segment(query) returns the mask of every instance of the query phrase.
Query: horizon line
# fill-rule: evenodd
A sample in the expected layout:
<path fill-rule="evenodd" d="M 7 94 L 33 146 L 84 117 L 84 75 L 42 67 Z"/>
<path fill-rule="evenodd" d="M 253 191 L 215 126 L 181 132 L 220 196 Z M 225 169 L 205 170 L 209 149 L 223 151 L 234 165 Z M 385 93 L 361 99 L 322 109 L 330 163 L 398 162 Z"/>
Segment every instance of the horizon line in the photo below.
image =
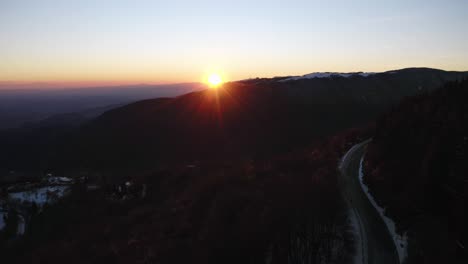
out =
<path fill-rule="evenodd" d="M 78 89 L 111 88 L 137 86 L 161 86 L 184 85 L 206 85 L 206 83 L 199 81 L 166 82 L 140 82 L 118 81 L 41 81 L 36 81 L 0 80 L 0 91 L 11 90 L 24 90 L 22 91 L 33 90 L 37 91 L 44 90 L 57 90 Z M 227 81 L 225 83 L 239 82 L 242 81 L 258 79 L 271 79 L 275 78 L 298 77 L 314 73 L 381 73 L 411 69 L 425 69 L 438 70 L 448 72 L 468 72 L 468 70 L 447 70 L 439 68 L 420 66 L 413 67 L 407 67 L 390 70 L 380 71 L 312 71 L 304 74 L 294 75 L 289 74 L 281 75 L 275 75 L 268 77 L 261 77 L 259 76 L 247 78 L 243 78 Z"/>

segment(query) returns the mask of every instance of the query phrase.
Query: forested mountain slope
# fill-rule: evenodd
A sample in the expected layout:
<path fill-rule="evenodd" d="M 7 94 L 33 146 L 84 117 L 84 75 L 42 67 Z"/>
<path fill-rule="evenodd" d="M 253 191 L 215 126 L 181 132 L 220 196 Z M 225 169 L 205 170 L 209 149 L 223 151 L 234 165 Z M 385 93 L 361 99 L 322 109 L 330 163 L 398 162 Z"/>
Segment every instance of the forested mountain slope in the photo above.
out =
<path fill-rule="evenodd" d="M 387 214 L 396 219 L 400 231 L 407 231 L 410 238 L 410 260 L 416 263 L 466 263 L 467 258 L 468 230 L 466 224 L 468 220 L 468 131 L 468 80 L 461 82 L 452 82 L 433 92 L 409 98 L 387 114 L 383 115 L 377 122 L 375 135 L 366 155 L 366 165 L 365 182 L 369 184 L 370 189 L 381 205 L 387 208 Z"/>

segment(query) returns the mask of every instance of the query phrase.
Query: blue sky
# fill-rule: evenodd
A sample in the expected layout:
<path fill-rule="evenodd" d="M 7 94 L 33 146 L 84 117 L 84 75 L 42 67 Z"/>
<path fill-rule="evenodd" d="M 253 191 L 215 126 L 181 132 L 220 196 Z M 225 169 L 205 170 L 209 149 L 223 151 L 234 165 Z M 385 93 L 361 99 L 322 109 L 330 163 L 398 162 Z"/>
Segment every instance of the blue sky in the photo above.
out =
<path fill-rule="evenodd" d="M 179 0 L 165 1 L 46 1 L 0 0 L 0 81 L 23 82 L 119 82 L 123 83 L 142 82 L 175 82 L 198 81 L 209 72 L 220 72 L 227 79 L 238 79 L 261 76 L 296 75 L 316 71 L 380 71 L 413 66 L 423 66 L 454 70 L 468 70 L 468 1 L 456 0 L 441 1 L 425 0 L 367 1 L 363 0 L 351 1 L 243 1 L 183 1 Z"/>

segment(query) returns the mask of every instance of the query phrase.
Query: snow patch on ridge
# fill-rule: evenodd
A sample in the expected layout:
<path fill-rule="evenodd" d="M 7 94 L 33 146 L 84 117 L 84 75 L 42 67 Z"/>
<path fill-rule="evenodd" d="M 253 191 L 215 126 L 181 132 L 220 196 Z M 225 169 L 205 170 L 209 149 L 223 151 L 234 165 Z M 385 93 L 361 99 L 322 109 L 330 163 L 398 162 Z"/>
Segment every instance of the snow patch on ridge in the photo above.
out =
<path fill-rule="evenodd" d="M 361 187 L 371 203 L 376 209 L 386 225 L 393 239 L 399 258 L 401 264 L 407 256 L 408 240 L 407 234 L 399 235 L 396 231 L 396 225 L 394 221 L 390 218 L 385 215 L 385 208 L 380 207 L 372 196 L 369 192 L 369 188 L 364 184 L 363 179 L 364 174 L 363 171 L 363 166 L 364 156 L 360 159 L 359 172 L 359 180 Z"/>
<path fill-rule="evenodd" d="M 330 78 L 337 77 L 346 78 L 359 76 L 362 77 L 368 77 L 377 73 L 369 72 L 364 72 L 346 73 L 326 72 L 317 72 L 315 73 L 308 74 L 301 76 L 296 76 L 285 79 L 278 81 L 281 82 L 294 81 L 304 79 L 325 78 Z"/>

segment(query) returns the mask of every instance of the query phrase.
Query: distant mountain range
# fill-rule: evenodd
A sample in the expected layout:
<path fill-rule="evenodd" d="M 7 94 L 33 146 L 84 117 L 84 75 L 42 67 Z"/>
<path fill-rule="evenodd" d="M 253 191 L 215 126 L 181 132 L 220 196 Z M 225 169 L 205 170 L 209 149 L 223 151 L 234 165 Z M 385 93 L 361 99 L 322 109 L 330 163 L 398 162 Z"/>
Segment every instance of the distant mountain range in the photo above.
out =
<path fill-rule="evenodd" d="M 330 72 L 315 72 L 317 73 L 312 73 L 301 76 L 298 76 L 290 77 L 279 81 L 282 82 L 291 81 L 295 81 L 303 79 L 325 78 L 337 78 L 341 77 L 345 78 L 356 77 L 367 77 L 375 74 L 377 73 L 361 72 L 346 73 Z M 389 72 L 387 73 L 391 73 L 393 72 Z"/>
<path fill-rule="evenodd" d="M 107 110 L 133 102 L 140 100 L 158 97 L 171 97 L 198 90 L 205 89 L 205 85 L 198 83 L 186 83 L 184 84 L 162 85 L 141 85 L 96 87 L 78 88 L 60 89 L 56 88 L 52 89 L 37 88 L 33 89 L 5 89 L 8 87 L 0 87 L 0 129 L 12 128 L 35 123 L 48 118 L 59 119 L 55 115 L 63 116 L 64 114 L 76 119 L 83 121 L 89 120 L 89 113 L 94 112 L 93 116 L 101 114 Z"/>
<path fill-rule="evenodd" d="M 38 167 L 92 167 L 106 169 L 110 168 L 152 166 L 162 161 L 179 160 L 194 160 L 206 158 L 227 159 L 237 157 L 259 157 L 286 150 L 295 148 L 345 129 L 364 125 L 405 97 L 429 92 L 448 81 L 466 79 L 468 72 L 453 72 L 424 68 L 410 68 L 388 72 L 369 74 L 358 73 L 354 74 L 313 74 L 314 78 L 281 77 L 266 79 L 253 79 L 228 83 L 216 90 L 209 89 L 190 93 L 173 98 L 161 98 L 140 101 L 110 110 L 77 128 L 67 128 L 67 133 L 58 133 L 57 126 L 49 133 L 47 127 L 35 128 L 35 132 L 4 132 L 1 136 L 1 145 L 10 149 L 9 154 L 0 156 L 4 164 L 10 168 L 22 166 L 31 160 Z M 20 141 L 17 136 L 24 133 Z"/>

